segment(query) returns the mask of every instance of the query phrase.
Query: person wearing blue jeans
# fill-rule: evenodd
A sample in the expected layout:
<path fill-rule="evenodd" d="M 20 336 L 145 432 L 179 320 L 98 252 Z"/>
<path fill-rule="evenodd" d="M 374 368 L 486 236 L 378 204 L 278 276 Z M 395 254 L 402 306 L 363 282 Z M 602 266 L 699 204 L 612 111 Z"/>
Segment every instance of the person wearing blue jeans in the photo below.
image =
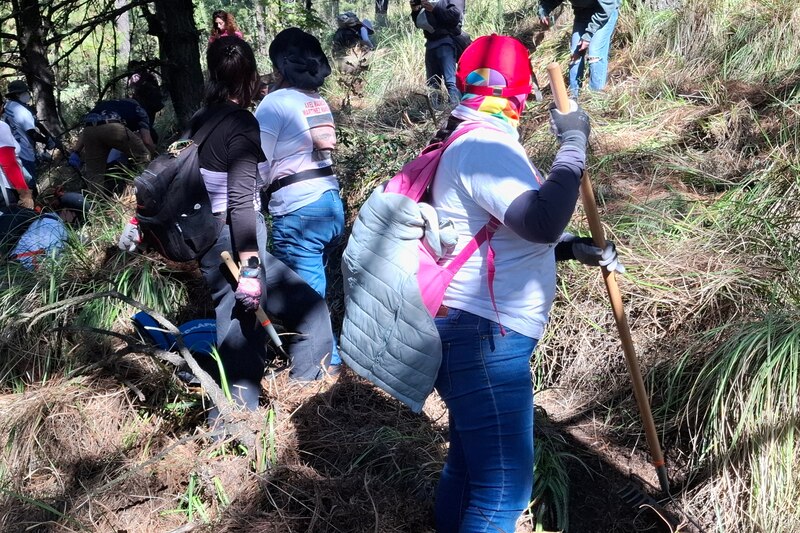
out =
<path fill-rule="evenodd" d="M 450 445 L 436 494 L 436 525 L 438 533 L 514 532 L 517 519 L 528 506 L 533 486 L 533 396 L 530 362 L 532 353 L 545 328 L 556 289 L 556 261 L 570 259 L 617 270 L 616 252 L 611 242 L 602 250 L 583 239 L 564 233 L 577 201 L 590 127 L 589 118 L 573 101 L 570 113 L 551 111 L 550 117 L 560 145 L 547 180 L 543 180 L 521 146 L 517 129 L 527 97 L 532 89 L 532 70 L 525 45 L 510 37 L 494 35 L 479 38 L 466 48 L 457 66 L 456 79 L 462 98 L 447 124 L 469 121 L 474 128 L 458 137 L 443 153 L 430 189 L 431 203 L 441 218 L 448 218 L 459 238 L 456 247 L 443 261 L 452 261 L 472 239 L 475 231 L 493 218 L 503 223 L 462 265 L 447 288 L 434 320 L 442 343 L 442 359 L 434 385 L 449 410 Z"/>
<path fill-rule="evenodd" d="M 425 62 L 426 74 L 426 81 L 429 87 L 437 91 L 443 83 L 448 93 L 449 103 L 454 105 L 459 101 L 460 93 L 456 86 L 455 74 L 457 61 L 454 37 L 460 35 L 465 5 L 464 0 L 410 0 L 411 17 L 416 27 L 422 29 L 426 40 Z"/>
<path fill-rule="evenodd" d="M 272 243 L 273 255 L 291 268 L 325 299 L 327 285 L 325 269 L 332 252 L 340 242 L 344 231 L 344 209 L 338 190 L 327 190 L 317 201 L 284 215 L 272 217 Z M 331 365 L 338 365 L 342 362 L 335 342 L 331 356 Z"/>
<path fill-rule="evenodd" d="M 263 190 L 268 198 L 266 206 L 272 218 L 271 234 L 273 255 L 292 269 L 324 298 L 326 293 L 325 267 L 331 252 L 338 244 L 344 231 L 344 212 L 332 159 L 336 144 L 333 116 L 327 103 L 318 92 L 331 68 L 318 40 L 313 36 L 297 28 L 289 28 L 279 33 L 269 46 L 269 55 L 273 65 L 274 87 L 262 100 L 254 113 L 259 124 L 262 151 L 267 160 L 259 166 L 264 185 Z M 335 375 L 342 367 L 336 339 L 331 334 L 329 374 Z"/>
<path fill-rule="evenodd" d="M 342 202 L 337 190 L 328 190 L 314 203 L 300 208 L 288 214 L 272 217 L 272 237 L 273 255 L 289 266 L 324 298 L 327 285 L 325 271 L 331 252 L 340 243 L 344 230 L 344 211 Z"/>
<path fill-rule="evenodd" d="M 448 406 L 450 443 L 447 460 L 440 478 L 435 505 L 437 530 L 443 532 L 514 531 L 514 525 L 522 510 L 528 506 L 533 486 L 532 466 L 534 458 L 533 426 L 534 422 L 534 404 L 529 360 L 538 341 L 506 328 L 503 336 L 497 323 L 457 309 L 450 309 L 446 316 L 435 319 L 442 341 L 443 359 L 436 383 L 436 390 Z M 470 502 L 496 502 L 493 506 L 479 507 Z"/>
<path fill-rule="evenodd" d="M 602 91 L 606 84 L 608 69 L 608 60 L 611 40 L 619 14 L 619 0 L 570 0 L 574 14 L 574 21 L 570 44 L 572 55 L 569 71 L 569 86 L 572 97 L 577 97 L 587 69 L 589 79 L 588 86 L 591 91 Z M 540 22 L 547 28 L 551 23 L 550 14 L 564 0 L 541 0 L 539 11 Z"/>
<path fill-rule="evenodd" d="M 430 47 L 426 48 L 425 60 L 427 83 L 434 89 L 439 89 L 443 82 L 448 94 L 449 100 L 452 104 L 458 102 L 460 94 L 455 85 L 455 76 L 456 66 L 455 47 L 452 42 L 439 42 L 437 43 L 430 43 Z"/>

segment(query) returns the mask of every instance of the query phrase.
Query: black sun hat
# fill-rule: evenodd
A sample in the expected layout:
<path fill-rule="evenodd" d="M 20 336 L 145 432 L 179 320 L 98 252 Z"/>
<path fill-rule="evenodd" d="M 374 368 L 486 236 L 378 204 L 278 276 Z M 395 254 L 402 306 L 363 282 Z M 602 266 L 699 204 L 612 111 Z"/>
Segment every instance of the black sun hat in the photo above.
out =
<path fill-rule="evenodd" d="M 18 94 L 26 92 L 31 92 L 26 82 L 22 80 L 16 80 L 9 83 L 7 88 L 6 95 Z"/>
<path fill-rule="evenodd" d="M 275 68 L 279 71 L 290 86 L 306 90 L 316 90 L 323 84 L 324 80 L 331 72 L 331 67 L 318 39 L 312 35 L 298 28 L 289 28 L 278 33 L 270 45 L 269 50 L 269 56 Z"/>

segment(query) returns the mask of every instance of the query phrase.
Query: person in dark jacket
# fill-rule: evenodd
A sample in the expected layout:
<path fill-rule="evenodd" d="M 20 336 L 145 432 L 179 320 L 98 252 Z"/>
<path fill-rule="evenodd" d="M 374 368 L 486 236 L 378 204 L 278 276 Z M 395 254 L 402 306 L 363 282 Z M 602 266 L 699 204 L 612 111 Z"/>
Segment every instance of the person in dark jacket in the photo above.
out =
<path fill-rule="evenodd" d="M 375 47 L 370 38 L 374 33 L 371 22 L 367 19 L 361 20 L 353 11 L 347 11 L 336 16 L 337 30 L 334 35 L 332 45 L 332 49 L 334 56 L 346 54 L 351 48 L 358 47 L 362 47 L 370 50 Z"/>
<path fill-rule="evenodd" d="M 606 84 L 608 69 L 608 60 L 611 40 L 618 17 L 620 0 L 569 0 L 574 13 L 573 29 L 570 46 L 572 53 L 569 71 L 569 88 L 573 97 L 577 97 L 587 68 L 589 72 L 589 89 L 593 91 L 602 91 Z M 551 25 L 550 13 L 558 7 L 565 0 L 540 0 L 539 14 L 540 22 L 547 28 Z"/>
<path fill-rule="evenodd" d="M 83 151 L 86 168 L 86 179 L 90 187 L 105 192 L 105 179 L 108 157 L 112 149 L 116 149 L 129 157 L 135 164 L 143 165 L 149 162 L 151 156 L 157 153 L 150 132 L 150 124 L 147 112 L 133 99 L 100 101 L 83 119 L 84 129 L 78 143 L 74 148 L 73 154 Z M 70 162 L 77 156 L 71 155 Z"/>
<path fill-rule="evenodd" d="M 447 89 L 450 104 L 457 104 L 460 98 L 460 94 L 456 86 L 455 76 L 457 59 L 455 38 L 461 34 L 461 27 L 465 5 L 464 0 L 411 0 L 411 17 L 416 27 L 422 29 L 426 40 L 425 63 L 427 82 L 429 86 L 435 89 L 441 88 L 442 82 Z"/>
<path fill-rule="evenodd" d="M 160 85 L 158 79 L 154 73 L 146 67 L 145 63 L 134 60 L 129 63 L 129 70 L 133 72 L 127 81 L 127 85 L 129 97 L 137 101 L 142 108 L 147 112 L 150 124 L 150 132 L 154 144 L 158 144 L 158 136 L 154 127 L 156 114 L 164 108 L 163 98 Z"/>

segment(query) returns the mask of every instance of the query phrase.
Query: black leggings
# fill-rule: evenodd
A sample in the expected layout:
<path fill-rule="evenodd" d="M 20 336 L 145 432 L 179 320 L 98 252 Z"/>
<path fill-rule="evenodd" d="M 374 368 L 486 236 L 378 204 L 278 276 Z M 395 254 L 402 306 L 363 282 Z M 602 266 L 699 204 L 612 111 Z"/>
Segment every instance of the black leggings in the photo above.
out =
<path fill-rule="evenodd" d="M 305 381 L 320 379 L 329 362 L 332 336 L 330 317 L 325 301 L 293 271 L 266 251 L 266 227 L 260 213 L 257 217 L 259 251 L 262 267 L 262 305 L 270 318 L 279 320 L 290 335 L 281 336 L 291 361 L 290 380 Z M 238 403 L 252 409 L 257 408 L 261 380 L 265 368 L 267 335 L 253 313 L 246 311 L 236 303 L 234 295 L 237 284 L 220 257 L 221 251 L 227 251 L 237 260 L 238 254 L 232 247 L 230 228 L 226 224 L 221 230 L 216 242 L 200 261 L 201 270 L 212 296 L 215 307 L 217 334 L 217 347 L 231 392 Z M 219 382 L 219 374 L 215 361 L 203 357 L 199 363 Z"/>

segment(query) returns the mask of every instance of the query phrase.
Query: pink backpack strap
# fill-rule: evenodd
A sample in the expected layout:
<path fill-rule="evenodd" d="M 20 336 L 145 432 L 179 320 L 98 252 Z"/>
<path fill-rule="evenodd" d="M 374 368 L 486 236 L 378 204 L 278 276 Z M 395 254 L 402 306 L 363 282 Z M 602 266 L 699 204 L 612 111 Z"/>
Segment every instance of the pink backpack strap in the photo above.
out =
<path fill-rule="evenodd" d="M 488 289 L 493 308 L 497 317 L 497 321 L 500 326 L 501 335 L 505 336 L 506 333 L 500 321 L 499 312 L 496 303 L 493 285 L 496 271 L 494 258 L 495 258 L 494 250 L 491 245 L 491 239 L 494 234 L 501 225 L 501 222 L 496 218 L 492 216 L 488 222 L 478 232 L 454 259 L 447 265 L 446 270 L 450 272 L 451 279 L 461 268 L 465 263 L 478 249 L 484 242 L 488 243 L 487 259 L 488 267 Z"/>
<path fill-rule="evenodd" d="M 482 244 L 491 238 L 501 224 L 494 216 L 485 224 L 471 240 L 453 260 L 448 264 L 446 268 L 451 274 L 455 275 L 465 263 L 478 249 Z M 493 262 L 491 267 L 494 267 Z"/>
<path fill-rule="evenodd" d="M 487 235 L 486 239 L 488 244 L 487 258 L 488 268 L 488 288 L 493 308 L 497 318 L 497 322 L 500 328 L 500 332 L 501 336 L 505 336 L 506 332 L 501 322 L 494 294 L 494 289 L 493 287 L 496 269 L 494 259 L 495 254 L 491 244 L 491 238 L 499 227 L 501 223 L 493 216 L 484 228 Z"/>
<path fill-rule="evenodd" d="M 436 172 L 441 156 L 444 152 L 456 139 L 465 134 L 480 127 L 490 127 L 477 122 L 470 122 L 451 133 L 444 141 L 438 141 L 430 144 L 423 149 L 420 155 L 423 155 L 433 151 L 439 151 L 438 156 L 428 164 L 434 165 L 430 170 L 430 179 L 426 180 L 416 180 L 406 193 L 406 196 L 415 199 L 421 198 L 429 186 Z M 387 188 L 387 192 L 397 192 L 391 190 L 391 188 Z"/>
<path fill-rule="evenodd" d="M 496 270 L 494 258 L 495 254 L 491 244 L 491 238 L 502 224 L 498 219 L 492 216 L 490 219 L 462 250 L 448 265 L 446 269 L 450 274 L 450 280 L 458 272 L 465 263 L 477 250 L 484 242 L 488 243 L 487 259 L 488 267 L 488 286 L 490 297 L 500 328 L 501 335 L 505 336 L 506 332 L 501 323 L 495 298 L 493 285 Z M 490 126 L 477 122 L 468 122 L 456 130 L 441 144 L 441 154 L 457 139 L 472 130 L 482 127 L 492 129 Z M 434 143 L 424 150 L 439 148 L 438 143 Z"/>

